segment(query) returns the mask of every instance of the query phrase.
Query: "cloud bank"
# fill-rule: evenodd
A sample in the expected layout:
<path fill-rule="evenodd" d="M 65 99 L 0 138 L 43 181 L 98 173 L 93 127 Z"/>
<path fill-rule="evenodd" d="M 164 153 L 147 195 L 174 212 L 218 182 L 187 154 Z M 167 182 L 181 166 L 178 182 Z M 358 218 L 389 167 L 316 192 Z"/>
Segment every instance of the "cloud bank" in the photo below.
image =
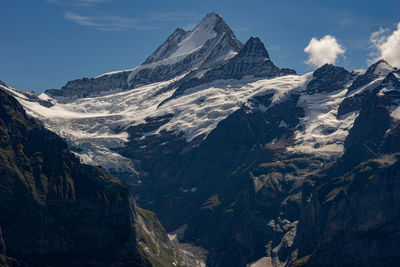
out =
<path fill-rule="evenodd" d="M 305 63 L 319 67 L 327 63 L 330 64 L 334 64 L 336 61 L 339 55 L 343 55 L 345 52 L 345 48 L 339 44 L 335 37 L 327 35 L 322 38 L 318 40 L 317 38 L 313 37 L 310 41 L 308 45 L 304 50 L 304 52 L 309 54 L 309 58 L 307 59 Z"/>
<path fill-rule="evenodd" d="M 369 64 L 374 62 L 379 59 L 384 59 L 390 64 L 399 68 L 400 68 L 400 23 L 398 23 L 396 28 L 391 34 L 389 29 L 383 29 L 381 28 L 377 31 L 372 33 L 370 37 L 370 42 L 374 51 L 370 54 L 370 58 L 368 61 Z"/>

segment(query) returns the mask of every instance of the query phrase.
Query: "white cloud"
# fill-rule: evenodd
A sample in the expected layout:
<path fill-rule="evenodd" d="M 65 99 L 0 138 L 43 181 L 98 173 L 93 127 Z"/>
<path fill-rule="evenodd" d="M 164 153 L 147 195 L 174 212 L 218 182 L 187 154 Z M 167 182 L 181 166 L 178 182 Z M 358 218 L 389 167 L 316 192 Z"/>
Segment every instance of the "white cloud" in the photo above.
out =
<path fill-rule="evenodd" d="M 321 66 L 327 63 L 331 64 L 335 63 L 339 55 L 343 55 L 345 52 L 345 48 L 339 44 L 335 37 L 327 35 L 319 40 L 317 38 L 313 37 L 310 41 L 308 45 L 304 50 L 304 52 L 308 53 L 309 57 L 305 63 L 313 65 L 317 67 Z"/>
<path fill-rule="evenodd" d="M 86 26 L 93 27 L 99 30 L 108 31 L 119 31 L 131 29 L 154 29 L 155 27 L 139 25 L 135 19 L 122 17 L 118 16 L 113 16 L 101 14 L 93 15 L 86 16 L 75 13 L 69 11 L 64 13 L 64 17 L 69 20 L 73 21 L 80 25 Z"/>
<path fill-rule="evenodd" d="M 400 23 L 398 23 L 397 27 L 391 34 L 389 29 L 383 29 L 381 28 L 377 31 L 372 33 L 370 37 L 370 42 L 374 51 L 370 55 L 370 59 L 367 60 L 369 64 L 379 59 L 385 59 L 388 63 L 392 65 L 400 68 Z"/>

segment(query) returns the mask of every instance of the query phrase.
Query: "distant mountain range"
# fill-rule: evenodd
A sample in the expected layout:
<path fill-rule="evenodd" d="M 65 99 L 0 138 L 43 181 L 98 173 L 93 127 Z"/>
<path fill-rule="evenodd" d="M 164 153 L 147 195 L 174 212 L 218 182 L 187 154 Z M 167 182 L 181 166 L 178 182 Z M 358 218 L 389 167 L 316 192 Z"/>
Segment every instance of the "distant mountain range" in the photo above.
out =
<path fill-rule="evenodd" d="M 63 150 L 73 161 L 77 170 L 90 168 L 90 173 L 104 172 L 88 165 L 101 166 L 126 185 L 115 183 L 114 187 L 129 187 L 139 206 L 154 211 L 169 234 L 170 242 L 164 230 L 146 231 L 142 238 L 148 241 L 148 233 L 160 233 L 152 241 L 161 239 L 165 252 L 145 254 L 146 264 L 161 265 L 178 264 L 191 266 L 204 264 L 200 261 L 208 250 L 206 265 L 211 266 L 394 266 L 400 261 L 399 241 L 400 237 L 400 170 L 398 158 L 400 154 L 400 71 L 381 59 L 366 70 L 350 72 L 341 67 L 327 64 L 308 74 L 298 76 L 294 70 L 275 66 L 261 39 L 252 37 L 243 45 L 218 13 L 210 13 L 191 31 L 177 29 L 140 67 L 71 81 L 59 90 L 51 89 L 41 94 L 19 91 L 1 83 L 0 88 L 19 101 L 28 115 L 38 120 L 48 129 L 64 138 L 69 148 L 85 165 Z M 16 152 L 19 144 L 24 148 L 29 144 L 32 154 L 28 160 L 47 161 L 31 157 L 40 151 L 41 155 L 62 153 L 47 151 L 47 146 L 27 139 L 24 131 L 14 143 Z M 86 218 L 73 226 L 86 231 L 97 231 L 82 225 L 109 215 L 103 210 L 94 216 L 92 211 L 78 215 Z M 127 192 L 120 200 L 134 214 L 133 221 L 150 213 L 137 207 Z M 0 220 L 6 247 L 13 235 L 23 234 L 23 230 L 12 232 L 8 220 Z M 10 245 L 20 250 L 25 243 L 16 241 Z M 0 205 L 6 209 L 13 206 L 3 198 Z M 3 125 L 11 128 L 10 119 L 3 119 Z M 42 129 L 38 136 L 49 135 L 49 131 Z M 103 195 L 103 183 L 95 188 Z M 149 227 L 148 220 L 142 219 L 143 227 Z M 152 214 L 153 226 L 160 224 Z M 57 192 L 66 198 L 63 187 Z M 15 165 L 17 170 L 25 170 L 22 165 Z M 65 174 L 68 179 L 75 179 L 73 174 Z M 65 247 L 58 247 L 55 252 L 65 251 Z M 85 260 L 96 256 L 80 255 Z M 129 226 L 127 232 L 138 233 Z M 110 234 L 115 227 L 109 224 Z M 64 236 L 71 234 L 65 229 Z"/>

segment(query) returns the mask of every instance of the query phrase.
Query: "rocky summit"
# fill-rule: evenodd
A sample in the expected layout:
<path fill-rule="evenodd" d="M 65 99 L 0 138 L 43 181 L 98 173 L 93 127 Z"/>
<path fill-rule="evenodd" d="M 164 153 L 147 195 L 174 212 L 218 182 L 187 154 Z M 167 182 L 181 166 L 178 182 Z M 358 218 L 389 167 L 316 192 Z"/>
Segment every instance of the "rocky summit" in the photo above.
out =
<path fill-rule="evenodd" d="M 293 70 L 276 66 L 264 44 L 270 41 L 252 37 L 242 44 L 219 14 L 210 13 L 191 31 L 177 29 L 142 65 L 135 68 L 72 81 L 60 89 L 53 89 L 41 94 L 20 91 L 0 82 L 2 105 L 2 147 L 0 212 L 0 263 L 58 264 L 60 256 L 67 265 L 125 265 L 244 266 L 394 266 L 400 261 L 399 239 L 400 193 L 399 184 L 400 71 L 382 59 L 365 70 L 352 72 L 332 64 L 326 64 L 307 74 L 299 75 Z"/>

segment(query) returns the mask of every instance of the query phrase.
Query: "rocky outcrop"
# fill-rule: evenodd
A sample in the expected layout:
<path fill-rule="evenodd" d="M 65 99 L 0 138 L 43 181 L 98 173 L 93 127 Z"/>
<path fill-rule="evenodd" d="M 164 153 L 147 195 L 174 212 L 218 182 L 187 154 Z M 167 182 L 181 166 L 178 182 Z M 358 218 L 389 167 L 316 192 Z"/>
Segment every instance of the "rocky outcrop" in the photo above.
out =
<path fill-rule="evenodd" d="M 307 93 L 311 94 L 316 93 L 328 93 L 339 89 L 343 89 L 345 84 L 351 79 L 351 75 L 348 71 L 341 67 L 336 66 L 331 64 L 326 64 L 314 71 L 313 76 L 313 80 L 310 81 L 307 86 Z"/>
<path fill-rule="evenodd" d="M 215 79 L 240 79 L 247 75 L 250 75 L 256 77 L 274 77 L 286 74 L 295 74 L 297 73 L 293 70 L 284 69 L 281 73 L 281 70 L 273 64 L 265 47 L 259 38 L 251 37 L 237 55 L 224 65 L 214 70 L 207 72 L 204 76 L 205 79 L 213 77 Z"/>
<path fill-rule="evenodd" d="M 89 95 L 111 90 L 114 89 L 128 89 L 129 87 L 127 80 L 130 73 L 129 71 L 125 71 L 109 75 L 99 77 L 95 78 L 86 78 L 70 81 L 64 86 L 60 90 L 56 89 L 52 89 L 46 90 L 46 94 L 50 95 L 54 97 L 73 97 L 71 96 L 80 97 L 84 97 Z"/>
<path fill-rule="evenodd" d="M 16 267 L 18 263 L 29 266 L 112 266 L 142 266 L 179 264 L 181 259 L 174 247 L 169 241 L 163 228 L 154 216 L 143 210 L 137 208 L 133 197 L 127 187 L 100 168 L 81 164 L 78 158 L 68 151 L 66 143 L 58 136 L 44 128 L 32 119 L 27 117 L 21 105 L 4 91 L 0 90 L 0 222 L 2 233 L 0 237 L 0 262 Z"/>

